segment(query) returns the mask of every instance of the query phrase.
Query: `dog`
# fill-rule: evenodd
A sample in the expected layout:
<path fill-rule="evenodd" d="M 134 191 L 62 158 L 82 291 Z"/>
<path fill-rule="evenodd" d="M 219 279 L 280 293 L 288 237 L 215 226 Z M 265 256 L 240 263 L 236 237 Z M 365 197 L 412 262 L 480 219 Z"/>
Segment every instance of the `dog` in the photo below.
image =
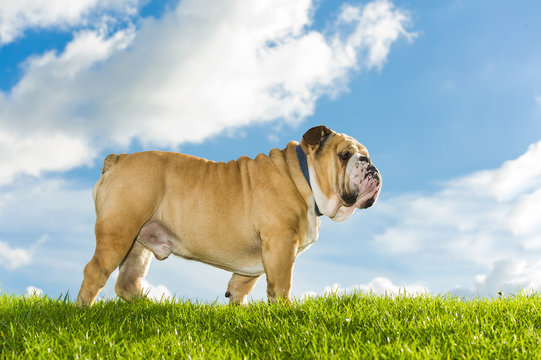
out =
<path fill-rule="evenodd" d="M 262 274 L 266 274 L 268 299 L 271 303 L 280 300 L 289 301 L 295 257 L 317 241 L 321 214 L 335 221 L 343 221 L 350 217 L 357 208 L 364 209 L 373 205 L 378 197 L 382 182 L 381 174 L 372 163 L 367 149 L 353 138 L 320 125 L 309 129 L 300 142 L 292 141 L 283 149 L 272 149 L 268 155 L 260 154 L 253 159 L 243 155 L 237 161 L 217 162 L 179 153 L 151 151 L 107 156 L 99 179 L 93 189 L 93 196 L 97 217 L 95 226 L 96 246 L 94 255 L 84 269 L 84 277 L 77 300 L 78 305 L 92 305 L 112 272 L 119 266 L 119 273 L 115 288 L 117 295 L 126 300 L 144 296 L 140 281 L 147 275 L 152 254 L 161 261 L 171 254 L 205 263 L 232 272 L 225 296 L 234 304 L 246 304 L 247 296 Z"/>

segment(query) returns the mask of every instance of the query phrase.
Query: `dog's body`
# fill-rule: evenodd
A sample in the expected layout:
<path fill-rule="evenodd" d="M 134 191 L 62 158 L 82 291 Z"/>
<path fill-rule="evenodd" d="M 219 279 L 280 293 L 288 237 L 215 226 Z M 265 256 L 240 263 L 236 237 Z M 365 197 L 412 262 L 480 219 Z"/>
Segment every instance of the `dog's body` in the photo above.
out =
<path fill-rule="evenodd" d="M 85 268 L 83 281 L 77 303 L 91 305 L 114 268 L 120 267 L 116 288 L 117 294 L 126 299 L 142 295 L 141 282 L 148 270 L 152 253 L 161 260 L 172 254 L 206 263 L 233 272 L 226 294 L 233 303 L 243 303 L 259 277 L 266 272 L 268 297 L 272 301 L 289 298 L 294 261 L 297 255 L 316 241 L 320 224 L 318 211 L 336 221 L 346 220 L 356 208 L 366 208 L 373 204 L 379 194 L 381 180 L 376 168 L 370 163 L 367 150 L 354 139 L 321 126 L 310 129 L 304 136 L 301 145 L 291 141 L 284 150 L 272 149 L 268 156 L 261 154 L 254 159 L 243 157 L 227 163 L 217 163 L 183 154 L 163 152 L 146 152 L 130 154 L 110 155 L 106 158 L 102 174 L 93 191 L 97 214 L 96 229 L 96 252 Z M 302 170 L 300 160 L 304 155 L 308 170 Z"/>

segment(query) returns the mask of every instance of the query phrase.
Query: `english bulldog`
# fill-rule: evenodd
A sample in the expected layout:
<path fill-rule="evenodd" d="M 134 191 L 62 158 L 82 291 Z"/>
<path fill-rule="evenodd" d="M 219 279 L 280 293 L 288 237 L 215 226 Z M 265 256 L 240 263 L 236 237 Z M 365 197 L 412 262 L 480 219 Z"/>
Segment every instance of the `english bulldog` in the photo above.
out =
<path fill-rule="evenodd" d="M 317 241 L 321 214 L 335 221 L 343 221 L 350 217 L 356 209 L 364 209 L 374 205 L 381 188 L 381 175 L 372 163 L 367 149 L 352 137 L 337 133 L 324 126 L 316 126 L 305 132 L 300 144 L 293 140 L 283 149 L 272 149 L 268 155 L 260 154 L 253 159 L 243 155 L 237 161 L 217 162 L 179 153 L 152 151 L 129 154 L 111 154 L 105 159 L 101 177 L 93 188 L 93 196 L 97 218 L 95 226 L 96 246 L 94 255 L 84 269 L 84 277 L 77 300 L 77 304 L 91 306 L 112 272 L 118 267 L 119 273 L 115 287 L 117 295 L 127 300 L 144 296 L 141 281 L 147 274 L 152 254 L 161 261 L 172 254 L 188 259 L 199 261 L 232 272 L 225 295 L 231 303 L 245 304 L 248 295 L 262 274 L 266 274 L 268 299 L 272 302 L 282 299 L 289 302 L 294 263 L 297 256 Z"/>

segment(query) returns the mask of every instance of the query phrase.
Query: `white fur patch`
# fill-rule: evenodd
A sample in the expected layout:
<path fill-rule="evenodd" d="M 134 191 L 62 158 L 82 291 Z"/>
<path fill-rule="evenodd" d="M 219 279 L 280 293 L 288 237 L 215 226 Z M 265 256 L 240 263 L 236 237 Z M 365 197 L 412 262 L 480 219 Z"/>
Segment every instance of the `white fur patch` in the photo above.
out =
<path fill-rule="evenodd" d="M 311 185 L 314 196 L 315 201 L 319 209 L 320 213 L 327 216 L 333 220 L 338 222 L 343 221 L 350 217 L 354 213 L 355 208 L 348 208 L 344 207 L 342 201 L 336 196 L 332 196 L 330 199 L 326 197 L 315 178 L 313 168 L 309 165 L 308 167 Z"/>
<path fill-rule="evenodd" d="M 307 238 L 303 244 L 299 244 L 299 248 L 297 250 L 297 256 L 302 252 L 307 249 L 313 244 L 317 241 L 318 237 L 319 227 L 319 223 L 318 218 L 315 212 L 315 202 L 313 196 L 309 196 L 307 200 L 308 209 L 307 213 L 308 225 Z"/>

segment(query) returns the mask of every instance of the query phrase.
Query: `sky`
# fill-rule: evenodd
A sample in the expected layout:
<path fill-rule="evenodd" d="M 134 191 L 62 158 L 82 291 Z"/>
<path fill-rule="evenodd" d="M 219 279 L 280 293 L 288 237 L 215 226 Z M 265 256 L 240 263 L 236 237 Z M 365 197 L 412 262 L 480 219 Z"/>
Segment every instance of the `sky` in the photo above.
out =
<path fill-rule="evenodd" d="M 0 1 L 0 291 L 15 294 L 41 293 L 55 298 L 66 294 L 75 299 L 81 283 L 83 267 L 93 255 L 95 218 L 91 190 L 108 153 L 160 150 L 177 151 L 221 162 L 266 152 L 300 138 L 310 127 L 322 124 L 360 140 L 368 149 L 384 180 L 378 203 L 340 224 L 323 217 L 319 240 L 296 259 L 292 291 L 294 297 L 357 289 L 379 293 L 423 293 L 489 297 L 501 292 L 541 291 L 541 2 L 530 0 L 518 2 L 474 0 L 416 1 L 257 0 L 60 0 L 49 2 Z M 164 261 L 153 260 L 145 284 L 151 296 L 222 303 L 230 273 L 203 264 L 172 257 Z M 266 298 L 266 285 L 263 277 L 248 299 L 257 300 Z M 115 271 L 100 296 L 114 298 Z"/>

